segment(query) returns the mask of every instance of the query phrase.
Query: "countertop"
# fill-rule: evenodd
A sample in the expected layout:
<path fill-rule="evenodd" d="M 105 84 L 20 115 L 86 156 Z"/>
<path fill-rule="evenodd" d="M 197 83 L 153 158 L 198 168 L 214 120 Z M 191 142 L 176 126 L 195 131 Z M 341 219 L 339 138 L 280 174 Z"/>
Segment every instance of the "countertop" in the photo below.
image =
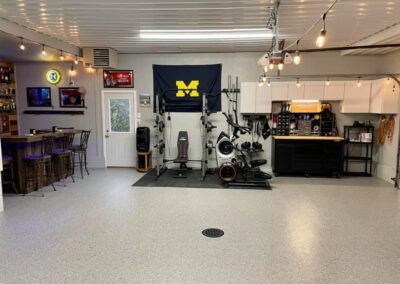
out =
<path fill-rule="evenodd" d="M 273 139 L 280 140 L 304 140 L 323 141 L 344 141 L 344 139 L 343 137 L 335 136 L 273 136 Z"/>
<path fill-rule="evenodd" d="M 42 137 L 47 136 L 61 137 L 65 133 L 74 133 L 76 134 L 81 133 L 82 130 L 77 130 L 73 129 L 75 130 L 62 130 L 55 132 L 50 132 L 32 135 L 10 135 L 2 136 L 1 139 L 3 142 L 12 143 L 22 143 L 20 142 L 28 143 L 37 142 L 42 140 Z"/>

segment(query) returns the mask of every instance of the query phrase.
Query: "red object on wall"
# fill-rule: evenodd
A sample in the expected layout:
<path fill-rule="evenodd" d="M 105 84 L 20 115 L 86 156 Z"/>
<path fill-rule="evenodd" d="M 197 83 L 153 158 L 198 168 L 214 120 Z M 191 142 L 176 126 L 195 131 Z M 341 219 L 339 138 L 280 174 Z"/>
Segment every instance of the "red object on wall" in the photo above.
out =
<path fill-rule="evenodd" d="M 104 88 L 133 88 L 134 86 L 133 70 L 104 70 L 103 74 Z"/>

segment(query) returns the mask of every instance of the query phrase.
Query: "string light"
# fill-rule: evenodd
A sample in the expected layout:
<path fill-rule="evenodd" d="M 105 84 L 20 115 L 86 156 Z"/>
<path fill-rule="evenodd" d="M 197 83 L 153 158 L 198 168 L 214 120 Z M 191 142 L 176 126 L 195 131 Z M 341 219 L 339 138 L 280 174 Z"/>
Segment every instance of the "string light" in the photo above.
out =
<path fill-rule="evenodd" d="M 80 62 L 78 60 L 78 56 L 75 56 L 74 64 L 76 65 Z"/>
<path fill-rule="evenodd" d="M 298 79 L 297 77 L 297 84 L 296 82 L 297 87 L 300 87 L 301 86 L 300 81 L 299 77 Z"/>
<path fill-rule="evenodd" d="M 42 48 L 41 54 L 44 56 L 48 55 L 47 54 L 46 49 L 45 51 L 45 46 L 43 43 Z"/>
<path fill-rule="evenodd" d="M 278 64 L 278 68 L 281 72 L 284 68 L 284 64 L 283 63 L 280 63 Z"/>
<path fill-rule="evenodd" d="M 73 77 L 76 75 L 76 69 L 75 71 L 74 66 L 72 63 L 70 70 L 69 69 L 69 74 L 72 78 Z"/>
<path fill-rule="evenodd" d="M 261 79 L 258 84 L 258 86 L 261 86 L 259 87 L 263 86 L 263 81 Z"/>
<path fill-rule="evenodd" d="M 267 86 L 270 87 L 271 85 L 271 83 L 269 79 L 268 78 Z"/>
<path fill-rule="evenodd" d="M 391 82 L 390 78 L 387 78 L 386 83 L 386 84 L 390 84 Z"/>
<path fill-rule="evenodd" d="M 325 83 L 327 87 L 328 86 L 330 85 L 330 80 L 328 77 Z"/>
<path fill-rule="evenodd" d="M 23 38 L 21 36 L 20 41 L 20 45 L 19 46 L 20 50 L 23 50 L 23 52 L 26 48 L 23 42 Z"/>
<path fill-rule="evenodd" d="M 60 55 L 59 59 L 62 61 L 64 61 L 64 57 L 63 52 L 64 51 L 60 50 Z"/>
<path fill-rule="evenodd" d="M 360 87 L 362 86 L 361 79 L 361 77 L 358 78 L 357 86 Z"/>
<path fill-rule="evenodd" d="M 317 47 L 321 48 L 325 45 L 326 39 L 326 33 L 327 35 L 326 26 L 326 17 L 327 13 L 325 12 L 323 15 L 323 27 L 320 31 L 319 35 L 316 41 L 316 43 Z"/>
<path fill-rule="evenodd" d="M 267 73 L 269 69 L 268 70 L 268 66 L 265 66 L 263 67 L 264 73 Z"/>
<path fill-rule="evenodd" d="M 299 44 L 300 40 L 297 40 L 297 49 L 295 53 L 294 59 L 294 63 L 295 65 L 299 65 L 301 63 L 301 59 L 299 49 Z"/>

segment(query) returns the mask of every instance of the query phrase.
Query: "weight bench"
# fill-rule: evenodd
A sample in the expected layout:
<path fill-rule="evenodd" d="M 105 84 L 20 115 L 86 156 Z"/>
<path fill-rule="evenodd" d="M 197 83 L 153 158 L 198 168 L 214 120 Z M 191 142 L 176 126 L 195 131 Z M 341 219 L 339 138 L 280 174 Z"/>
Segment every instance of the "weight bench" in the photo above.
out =
<path fill-rule="evenodd" d="M 186 131 L 180 131 L 178 135 L 177 147 L 178 149 L 178 155 L 176 159 L 175 158 L 174 163 L 179 163 L 180 165 L 179 170 L 177 170 L 177 174 L 173 177 L 176 178 L 187 178 L 186 172 L 191 168 L 187 168 L 188 156 L 188 149 L 189 145 L 188 136 L 188 132 Z"/>

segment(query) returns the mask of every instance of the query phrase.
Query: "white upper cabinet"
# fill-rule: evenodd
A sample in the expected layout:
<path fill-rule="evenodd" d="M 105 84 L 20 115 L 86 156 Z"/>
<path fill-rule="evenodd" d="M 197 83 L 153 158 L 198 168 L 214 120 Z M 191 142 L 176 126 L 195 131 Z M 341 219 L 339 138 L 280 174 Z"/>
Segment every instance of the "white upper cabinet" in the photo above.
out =
<path fill-rule="evenodd" d="M 322 100 L 324 99 L 324 95 L 325 83 L 321 81 L 314 81 L 316 82 L 310 81 L 306 81 L 304 84 L 305 88 L 304 95 L 304 99 L 309 100 Z"/>
<path fill-rule="evenodd" d="M 331 81 L 330 80 L 329 85 L 326 85 L 324 91 L 324 98 L 322 98 L 326 101 L 341 101 L 344 99 L 345 83 L 344 81 Z"/>
<path fill-rule="evenodd" d="M 399 97 L 398 87 L 397 83 L 392 79 L 381 79 L 372 81 L 371 100 L 371 105 L 370 112 L 378 114 L 393 114 L 398 113 L 399 104 L 399 100 L 398 95 Z"/>
<path fill-rule="evenodd" d="M 240 113 L 245 114 L 264 114 L 271 113 L 272 109 L 271 88 L 265 84 L 259 87 L 257 82 L 241 82 L 240 106 Z"/>
<path fill-rule="evenodd" d="M 271 87 L 268 87 L 267 84 L 263 84 L 263 86 L 257 86 L 256 98 L 255 111 L 256 114 L 263 114 L 272 113 L 272 104 Z"/>
<path fill-rule="evenodd" d="M 342 103 L 341 113 L 369 113 L 370 111 L 371 84 L 371 81 L 363 80 L 361 86 L 358 86 L 358 81 L 345 81 L 345 88 L 344 99 Z"/>
<path fill-rule="evenodd" d="M 240 104 L 240 113 L 253 113 L 255 110 L 255 102 L 258 84 L 255 82 L 243 82 L 241 83 Z"/>
<path fill-rule="evenodd" d="M 288 83 L 286 82 L 271 82 L 271 87 L 270 85 L 271 91 L 272 101 L 287 101 L 288 99 Z"/>
<path fill-rule="evenodd" d="M 304 98 L 305 84 L 304 82 L 300 82 L 299 86 L 297 83 L 298 82 L 289 82 L 288 85 L 288 100 L 303 100 Z"/>

